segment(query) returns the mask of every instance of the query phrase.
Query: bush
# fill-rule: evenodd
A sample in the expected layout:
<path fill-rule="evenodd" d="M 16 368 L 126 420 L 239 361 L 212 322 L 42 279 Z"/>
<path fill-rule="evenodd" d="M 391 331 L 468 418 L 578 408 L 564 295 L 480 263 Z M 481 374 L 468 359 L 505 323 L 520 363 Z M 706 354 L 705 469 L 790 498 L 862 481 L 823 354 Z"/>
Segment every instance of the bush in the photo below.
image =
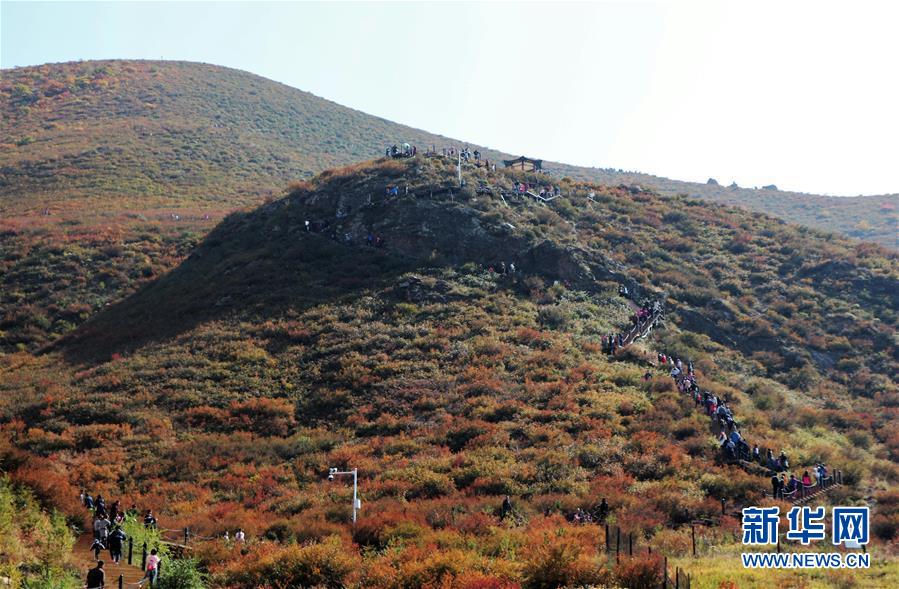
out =
<path fill-rule="evenodd" d="M 525 564 L 523 588 L 528 589 L 555 589 L 559 587 L 577 586 L 594 584 L 603 585 L 606 580 L 602 569 L 583 553 L 583 547 L 570 538 L 558 537 L 539 546 Z"/>
<path fill-rule="evenodd" d="M 162 572 L 156 585 L 160 589 L 204 589 L 206 581 L 205 575 L 198 570 L 198 564 L 196 560 L 192 559 L 170 560 L 163 565 Z"/>
<path fill-rule="evenodd" d="M 330 589 L 342 589 L 346 584 L 347 578 L 356 565 L 338 537 L 334 536 L 322 543 L 304 546 L 294 545 L 275 549 L 254 559 L 250 558 L 242 561 L 224 575 L 225 584 L 230 586 L 251 587 L 270 586 L 274 579 L 286 587 L 322 587 Z"/>
<path fill-rule="evenodd" d="M 631 589 L 654 589 L 661 586 L 663 581 L 662 558 L 655 555 L 651 556 L 646 556 L 623 558 L 614 568 L 614 574 L 617 581 L 621 586 Z"/>

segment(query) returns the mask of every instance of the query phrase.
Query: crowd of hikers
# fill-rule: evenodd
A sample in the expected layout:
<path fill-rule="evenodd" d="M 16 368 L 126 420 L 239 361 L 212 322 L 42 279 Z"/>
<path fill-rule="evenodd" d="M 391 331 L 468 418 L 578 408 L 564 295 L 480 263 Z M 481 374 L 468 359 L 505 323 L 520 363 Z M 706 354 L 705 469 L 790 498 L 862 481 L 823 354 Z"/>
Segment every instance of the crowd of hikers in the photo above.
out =
<path fill-rule="evenodd" d="M 112 561 L 117 564 L 121 562 L 128 537 L 123 527 L 126 519 L 137 520 L 142 517 L 143 525 L 148 528 L 158 528 L 158 523 L 151 510 L 147 509 L 142 514 L 134 503 L 126 510 L 119 499 L 109 505 L 100 493 L 95 497 L 82 489 L 80 496 L 81 502 L 92 515 L 93 538 L 90 548 L 97 560 L 97 566 L 88 572 L 86 588 L 91 589 L 105 588 L 105 578 L 104 563 L 100 558 L 101 551 L 108 550 Z M 153 548 L 147 559 L 143 577 L 139 583 L 141 585 L 146 582 L 153 586 L 158 576 L 160 558 L 157 549 Z"/>
<path fill-rule="evenodd" d="M 126 520 L 141 522 L 145 528 L 159 529 L 158 522 L 151 509 L 140 511 L 135 504 L 124 510 L 120 500 L 108 504 L 102 495 L 93 496 L 82 489 L 79 500 L 92 516 L 93 539 L 89 549 L 93 553 L 98 565 L 88 571 L 85 588 L 90 589 L 105 589 L 106 585 L 104 568 L 105 562 L 99 558 L 103 551 L 108 550 L 111 562 L 118 564 L 122 561 L 128 539 L 124 526 Z M 149 587 L 153 587 L 161 571 L 161 559 L 157 548 L 152 548 L 147 555 L 143 577 L 137 584 L 149 583 Z M 233 541 L 240 544 L 246 542 L 246 536 L 243 529 L 237 529 L 232 540 L 227 530 L 222 537 L 228 543 Z"/>
<path fill-rule="evenodd" d="M 757 464 L 766 469 L 771 477 L 772 496 L 779 499 L 794 499 L 799 497 L 800 489 L 825 488 L 829 477 L 825 463 L 816 464 L 811 473 L 806 469 L 800 478 L 790 471 L 790 463 L 784 450 L 777 455 L 770 450 L 762 452 L 758 445 L 751 446 L 741 433 L 733 412 L 724 399 L 707 390 L 701 390 L 697 382 L 693 363 L 689 360 L 685 365 L 681 359 L 659 351 L 656 358 L 658 366 L 669 370 L 669 374 L 674 380 L 679 392 L 690 395 L 698 408 L 704 411 L 711 421 L 711 429 L 717 440 L 725 461 Z M 645 327 L 661 315 L 661 304 L 657 301 L 652 303 L 644 302 L 631 317 L 632 328 L 629 333 L 610 334 L 602 337 L 602 348 L 604 352 L 613 355 L 645 332 Z M 626 286 L 619 285 L 619 295 L 625 297 L 631 296 Z M 653 375 L 648 371 L 644 377 L 647 381 Z"/>
<path fill-rule="evenodd" d="M 624 333 L 610 334 L 602 336 L 602 348 L 603 352 L 610 355 L 614 355 L 621 349 L 630 343 L 640 334 L 644 334 L 646 328 L 660 316 L 662 310 L 660 302 L 656 301 L 653 302 L 645 301 L 630 318 L 632 326 L 630 333 Z M 626 297 L 629 293 L 626 287 L 622 286 L 619 289 L 619 294 Z"/>
<path fill-rule="evenodd" d="M 806 469 L 800 478 L 790 472 L 791 468 L 788 457 L 783 449 L 777 456 L 769 449 L 763 453 L 758 445 L 751 445 L 740 432 L 739 425 L 725 399 L 699 387 L 696 378 L 692 362 L 683 363 L 681 359 L 659 352 L 657 356 L 658 365 L 670 369 L 669 375 L 674 379 L 679 391 L 692 397 L 696 406 L 710 418 L 712 432 L 716 436 L 723 458 L 729 462 L 745 462 L 759 465 L 768 471 L 771 478 L 772 496 L 779 499 L 795 499 L 801 486 L 806 489 L 817 487 L 824 487 L 828 478 L 827 466 L 821 462 L 813 468 L 814 476 Z"/>
<path fill-rule="evenodd" d="M 530 193 L 534 194 L 534 190 L 538 190 L 537 195 L 544 200 L 547 199 L 561 196 L 562 192 L 560 187 L 556 185 L 550 185 L 540 186 L 539 190 L 534 186 L 526 182 L 515 181 L 513 185 L 513 192 L 518 195 L 524 195 L 530 192 Z"/>
<path fill-rule="evenodd" d="M 417 153 L 417 148 L 409 143 L 404 143 L 400 146 L 395 144 L 385 149 L 385 156 L 388 157 L 395 158 L 414 157 Z"/>

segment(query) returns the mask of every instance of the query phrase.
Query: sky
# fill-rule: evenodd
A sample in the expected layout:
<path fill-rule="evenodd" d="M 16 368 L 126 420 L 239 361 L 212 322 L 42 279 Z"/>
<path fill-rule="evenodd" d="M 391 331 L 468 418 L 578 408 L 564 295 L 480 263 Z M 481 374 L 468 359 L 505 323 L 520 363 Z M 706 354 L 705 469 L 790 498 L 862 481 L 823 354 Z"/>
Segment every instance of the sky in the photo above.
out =
<path fill-rule="evenodd" d="M 837 195 L 899 193 L 899 66 L 899 3 L 858 0 L 838 2 L 796 0 L 579 2 L 359 2 L 126 2 L 12 2 L 0 1 L 0 64 L 4 68 L 83 59 L 131 58 L 200 61 L 246 70 L 383 118 L 508 152 L 579 165 L 632 170 L 701 183 L 711 178 L 748 187 L 775 184 L 782 189 Z"/>

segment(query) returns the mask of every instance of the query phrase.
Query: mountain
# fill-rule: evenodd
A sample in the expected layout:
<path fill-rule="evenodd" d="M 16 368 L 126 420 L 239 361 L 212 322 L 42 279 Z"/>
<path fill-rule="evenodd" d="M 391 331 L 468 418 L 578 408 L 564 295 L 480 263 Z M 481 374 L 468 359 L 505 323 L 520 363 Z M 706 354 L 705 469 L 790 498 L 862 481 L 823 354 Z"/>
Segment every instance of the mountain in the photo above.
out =
<path fill-rule="evenodd" d="M 115 60 L 58 64 L 4 70 L 0 85 L 0 111 L 4 141 L 0 145 L 0 351 L 34 350 L 69 332 L 96 311 L 132 292 L 143 282 L 171 270 L 228 212 L 283 195 L 288 183 L 312 176 L 328 167 L 352 163 L 380 155 L 387 144 L 404 141 L 439 148 L 463 143 L 361 113 L 246 72 L 196 63 Z M 750 207 L 818 228 L 838 230 L 895 247 L 896 221 L 894 196 L 844 199 L 683 183 L 645 175 L 545 163 L 556 177 L 597 181 L 605 185 L 634 184 L 666 194 L 688 193 L 712 200 Z M 508 155 L 482 147 L 484 157 L 495 162 Z"/>
<path fill-rule="evenodd" d="M 211 65 L 183 62 L 114 60 L 56 64 L 4 70 L 0 90 L 5 142 L 0 145 L 0 211 L 5 217 L 31 213 L 47 208 L 68 210 L 77 202 L 87 202 L 103 211 L 190 206 L 235 206 L 256 203 L 266 194 L 280 194 L 287 182 L 333 167 L 379 156 L 390 143 L 408 141 L 422 148 L 465 145 L 461 142 L 374 117 L 249 73 Z M 837 232 L 896 248 L 898 195 L 845 198 L 801 194 L 771 189 L 754 190 L 678 181 L 645 174 L 609 169 L 582 168 L 546 161 L 546 167 L 556 175 L 609 184 L 637 184 L 668 195 L 682 194 L 742 206 L 821 230 Z M 480 150 L 492 161 L 511 156 L 482 146 Z"/>
<path fill-rule="evenodd" d="M 381 159 L 326 171 L 267 204 L 227 215 L 175 268 L 93 315 L 40 354 L 7 354 L 0 365 L 0 464 L 20 464 L 12 476 L 41 471 L 61 489 L 88 487 L 153 508 L 166 528 L 190 527 L 206 538 L 239 528 L 273 541 L 233 551 L 219 541 L 199 542 L 194 552 L 220 587 L 261 587 L 274 576 L 293 586 L 414 587 L 549 587 L 591 585 L 635 586 L 638 578 L 657 579 L 660 553 L 687 567 L 701 567 L 707 587 L 733 581 L 740 550 L 733 510 L 721 517 L 721 505 L 786 504 L 762 498 L 768 476 L 721 461 L 708 419 L 654 362 L 659 350 L 693 362 L 702 388 L 728 400 L 749 443 L 787 452 L 796 470 L 822 462 L 843 472 L 844 482 L 823 499 L 838 504 L 874 504 L 874 550 L 885 556 L 855 578 L 859 586 L 890 586 L 898 571 L 886 555 L 899 523 L 899 460 L 896 332 L 899 285 L 898 255 L 875 245 L 820 234 L 765 216 L 684 197 L 665 197 L 644 190 L 562 181 L 552 200 L 513 194 L 516 181 L 541 186 L 539 176 L 465 166 L 460 190 L 452 160 L 421 156 L 402 160 Z M 602 336 L 627 329 L 633 303 L 618 294 L 623 285 L 635 300 L 662 301 L 666 319 L 646 339 L 614 357 L 602 352 Z M 611 505 L 610 523 L 655 553 L 609 565 L 601 550 L 602 526 L 571 521 L 578 509 L 593 511 L 601 497 Z M 359 470 L 362 507 L 356 526 L 350 526 L 350 486 L 325 478 L 330 467 Z M 740 586 L 763 587 L 796 581 L 798 572 L 745 572 Z M 710 523 L 699 535 L 715 556 L 689 559 L 691 523 Z M 512 496 L 512 515 L 501 517 L 502 499 Z M 819 586 L 841 586 L 841 578 L 827 578 Z"/>

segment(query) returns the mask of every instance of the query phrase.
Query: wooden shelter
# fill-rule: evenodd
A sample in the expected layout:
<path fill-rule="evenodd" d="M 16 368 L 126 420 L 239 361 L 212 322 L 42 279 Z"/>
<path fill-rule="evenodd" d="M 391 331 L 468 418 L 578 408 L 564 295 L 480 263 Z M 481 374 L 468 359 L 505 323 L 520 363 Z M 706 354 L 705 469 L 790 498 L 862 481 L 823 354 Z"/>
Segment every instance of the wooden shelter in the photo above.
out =
<path fill-rule="evenodd" d="M 522 156 L 512 160 L 503 160 L 505 167 L 528 172 L 533 172 L 542 170 L 542 160 L 536 159 L 532 159 Z"/>

